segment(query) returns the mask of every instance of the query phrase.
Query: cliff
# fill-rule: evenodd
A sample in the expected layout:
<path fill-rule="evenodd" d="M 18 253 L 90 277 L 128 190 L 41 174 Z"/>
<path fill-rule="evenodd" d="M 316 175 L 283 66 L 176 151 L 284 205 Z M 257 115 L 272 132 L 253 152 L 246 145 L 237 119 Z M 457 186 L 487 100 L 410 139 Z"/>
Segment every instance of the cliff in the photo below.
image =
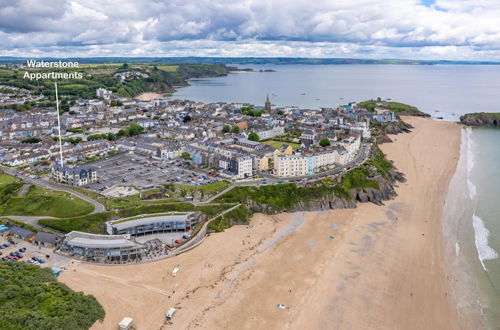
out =
<path fill-rule="evenodd" d="M 466 114 L 460 117 L 460 123 L 469 126 L 491 126 L 496 127 L 500 126 L 500 113 L 486 113 L 476 113 Z"/>
<path fill-rule="evenodd" d="M 370 125 L 372 133 L 376 140 L 377 144 L 387 143 L 392 142 L 388 135 L 391 134 L 393 135 L 403 133 L 409 133 L 413 127 L 407 123 L 402 120 L 397 120 L 399 121 L 385 123 L 371 122 Z"/>
<path fill-rule="evenodd" d="M 377 188 L 371 187 L 357 188 L 353 188 L 349 190 L 348 196 L 339 196 L 333 190 L 330 194 L 325 194 L 316 198 L 304 198 L 286 207 L 278 209 L 268 204 L 251 199 L 246 199 L 246 205 L 251 211 L 260 213 L 271 214 L 283 212 L 318 211 L 322 211 L 340 209 L 355 208 L 358 202 L 363 203 L 370 202 L 379 205 L 383 205 L 384 201 L 391 200 L 397 196 L 395 189 L 397 183 L 406 181 L 403 174 L 394 169 L 389 171 L 386 178 L 380 176 L 373 180 L 377 182 Z"/>

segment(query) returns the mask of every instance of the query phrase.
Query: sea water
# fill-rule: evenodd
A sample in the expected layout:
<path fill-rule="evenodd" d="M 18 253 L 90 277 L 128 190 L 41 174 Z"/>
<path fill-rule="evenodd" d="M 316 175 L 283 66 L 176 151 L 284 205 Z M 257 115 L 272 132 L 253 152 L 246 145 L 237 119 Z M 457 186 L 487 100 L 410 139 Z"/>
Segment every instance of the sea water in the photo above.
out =
<path fill-rule="evenodd" d="M 500 329 L 500 261 L 499 257 L 500 247 L 500 129 L 488 128 L 473 129 L 469 128 L 466 132 L 468 158 L 467 175 L 467 188 L 470 200 L 460 222 L 460 229 L 462 233 L 461 240 L 467 240 L 473 232 L 476 253 L 470 253 L 465 256 L 473 267 L 473 275 L 477 278 L 482 300 L 480 300 L 483 311 L 489 322 L 489 328 Z M 480 267 L 476 264 L 479 260 Z"/>
<path fill-rule="evenodd" d="M 349 102 L 381 97 L 414 105 L 435 118 L 442 117 L 446 120 L 458 120 L 460 115 L 473 112 L 500 112 L 500 66 L 442 65 L 425 66 L 415 65 L 253 65 L 253 69 L 271 69 L 277 72 L 260 72 L 233 74 L 224 77 L 190 80 L 191 86 L 180 89 L 171 97 L 206 102 L 247 102 L 262 106 L 268 92 L 272 103 L 281 106 L 298 106 L 302 108 L 334 107 Z M 445 242 L 447 249 L 454 257 L 453 262 L 456 273 L 448 276 L 449 280 L 469 287 L 458 296 L 460 317 L 465 318 L 467 309 L 477 305 L 490 329 L 500 329 L 500 204 L 500 128 L 468 128 L 462 130 L 462 141 L 460 161 L 451 183 L 444 210 Z"/>

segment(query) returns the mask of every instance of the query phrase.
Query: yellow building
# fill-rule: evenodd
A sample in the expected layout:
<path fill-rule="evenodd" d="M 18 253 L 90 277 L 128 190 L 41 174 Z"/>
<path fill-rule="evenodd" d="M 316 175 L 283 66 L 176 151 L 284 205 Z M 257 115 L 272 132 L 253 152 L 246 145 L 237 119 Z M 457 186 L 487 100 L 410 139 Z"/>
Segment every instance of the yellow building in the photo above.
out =
<path fill-rule="evenodd" d="M 257 171 L 265 171 L 269 170 L 269 157 L 266 155 L 258 155 L 254 158 L 255 162 L 255 167 Z"/>

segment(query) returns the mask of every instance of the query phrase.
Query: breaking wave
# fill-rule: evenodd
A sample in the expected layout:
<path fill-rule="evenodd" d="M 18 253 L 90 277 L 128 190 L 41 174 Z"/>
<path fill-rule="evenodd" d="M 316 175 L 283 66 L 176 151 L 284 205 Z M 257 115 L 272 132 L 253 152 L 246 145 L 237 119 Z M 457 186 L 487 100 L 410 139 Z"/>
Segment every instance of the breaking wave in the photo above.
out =
<path fill-rule="evenodd" d="M 499 256 L 496 251 L 488 245 L 489 238 L 490 232 L 485 226 L 484 221 L 479 217 L 474 214 L 473 213 L 472 222 L 475 234 L 475 242 L 476 248 L 478 252 L 479 258 L 484 270 L 488 271 L 484 263 L 485 260 L 490 260 L 495 259 Z"/>

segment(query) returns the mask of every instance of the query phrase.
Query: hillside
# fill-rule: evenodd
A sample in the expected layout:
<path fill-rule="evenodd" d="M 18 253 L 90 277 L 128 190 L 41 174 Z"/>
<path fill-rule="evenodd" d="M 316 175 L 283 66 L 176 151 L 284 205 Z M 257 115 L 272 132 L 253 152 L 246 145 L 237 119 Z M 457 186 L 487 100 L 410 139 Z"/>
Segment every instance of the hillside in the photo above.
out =
<path fill-rule="evenodd" d="M 8 85 L 31 90 L 36 94 L 42 93 L 43 95 L 50 96 L 54 95 L 54 79 L 31 80 L 24 78 L 25 72 L 34 73 L 59 72 L 77 72 L 82 73 L 83 79 L 57 80 L 60 95 L 65 95 L 88 98 L 94 98 L 96 88 L 105 88 L 122 97 L 133 97 L 144 92 L 170 93 L 174 91 L 174 86 L 188 86 L 187 80 L 191 78 L 210 77 L 226 75 L 230 70 L 225 64 L 202 64 L 184 63 L 180 64 L 150 63 L 129 64 L 125 63 L 88 63 L 81 65 L 77 68 L 66 69 L 46 68 L 19 68 L 13 65 L 0 67 L 0 85 Z"/>

